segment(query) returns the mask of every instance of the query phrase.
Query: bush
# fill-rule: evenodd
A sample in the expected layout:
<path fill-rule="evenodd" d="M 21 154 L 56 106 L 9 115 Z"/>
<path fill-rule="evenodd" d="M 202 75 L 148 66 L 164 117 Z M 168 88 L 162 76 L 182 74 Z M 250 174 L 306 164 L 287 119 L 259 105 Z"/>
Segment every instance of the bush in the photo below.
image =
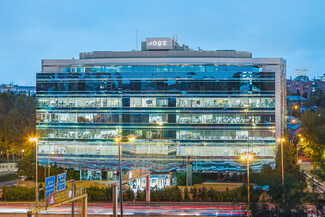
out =
<path fill-rule="evenodd" d="M 90 187 L 86 189 L 88 196 L 88 200 L 92 202 L 96 202 L 103 201 L 107 202 L 108 201 L 112 201 L 112 188 L 106 188 Z"/>
<path fill-rule="evenodd" d="M 14 180 L 18 178 L 16 174 L 12 173 L 7 173 L 9 174 L 4 174 L 0 176 L 0 182 L 9 181 L 10 180 Z"/>
<path fill-rule="evenodd" d="M 4 186 L 3 189 L 2 200 L 9 201 L 35 201 L 35 188 L 17 187 L 16 186 L 8 187 Z"/>

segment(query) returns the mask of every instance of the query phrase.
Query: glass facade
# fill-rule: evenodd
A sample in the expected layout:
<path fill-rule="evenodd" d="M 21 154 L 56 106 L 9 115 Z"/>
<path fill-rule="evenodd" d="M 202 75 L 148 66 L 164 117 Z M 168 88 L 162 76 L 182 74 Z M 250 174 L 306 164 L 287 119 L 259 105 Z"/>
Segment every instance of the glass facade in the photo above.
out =
<path fill-rule="evenodd" d="M 123 169 L 138 167 L 149 167 L 152 171 L 165 172 L 186 171 L 188 167 L 197 172 L 212 172 L 243 169 L 238 160 L 240 154 L 252 151 L 256 157 L 252 168 L 258 169 L 263 164 L 274 160 L 275 150 L 276 101 L 275 96 L 275 72 L 263 70 L 263 66 L 256 64 L 239 65 L 191 64 L 152 64 L 148 65 L 132 64 L 127 65 L 105 64 L 77 64 L 62 66 L 58 73 L 43 72 L 37 74 L 37 128 L 40 139 L 38 150 L 40 162 L 46 164 L 49 160 L 61 165 L 78 169 L 117 170 L 117 161 L 118 149 L 113 139 L 121 129 L 123 137 L 132 134 L 136 136 L 135 142 L 122 142 Z"/>

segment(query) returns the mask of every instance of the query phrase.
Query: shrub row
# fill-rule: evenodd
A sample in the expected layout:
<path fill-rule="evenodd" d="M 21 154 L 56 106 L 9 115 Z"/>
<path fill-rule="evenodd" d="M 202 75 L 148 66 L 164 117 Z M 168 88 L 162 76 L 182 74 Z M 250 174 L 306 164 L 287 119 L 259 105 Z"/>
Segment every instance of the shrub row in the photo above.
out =
<path fill-rule="evenodd" d="M 203 187 L 202 189 L 192 188 L 189 190 L 185 188 L 184 192 L 177 186 L 174 186 L 163 189 L 156 189 L 158 188 L 151 189 L 150 196 L 152 201 L 163 201 L 188 202 L 192 201 L 196 202 L 200 201 L 205 202 L 245 202 L 247 197 L 247 192 L 245 186 L 232 190 L 220 192 L 213 189 L 208 190 L 207 188 Z M 11 201 L 31 201 L 35 200 L 35 189 L 33 188 L 19 187 L 14 186 L 10 187 L 4 187 L 3 190 L 2 200 Z M 103 201 L 108 202 L 112 201 L 112 188 L 106 188 L 90 187 L 87 188 L 88 200 L 92 202 L 96 202 Z M 135 200 L 140 201 L 145 201 L 146 195 L 145 191 L 141 191 L 136 194 L 129 190 L 123 193 L 123 199 L 126 201 L 131 201 Z M 251 201 L 258 201 L 258 198 L 261 192 L 255 191 L 251 191 Z M 40 193 L 40 198 L 44 198 L 44 193 L 42 190 Z"/>

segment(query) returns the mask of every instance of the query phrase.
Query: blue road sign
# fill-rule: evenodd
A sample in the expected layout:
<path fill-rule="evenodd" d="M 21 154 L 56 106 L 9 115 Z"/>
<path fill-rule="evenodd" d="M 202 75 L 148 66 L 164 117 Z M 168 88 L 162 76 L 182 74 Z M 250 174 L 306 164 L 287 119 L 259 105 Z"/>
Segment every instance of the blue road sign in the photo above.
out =
<path fill-rule="evenodd" d="M 61 173 L 63 174 L 58 174 L 57 177 L 57 189 L 56 189 L 57 191 L 65 189 L 66 177 L 66 173 Z"/>
<path fill-rule="evenodd" d="M 54 192 L 55 190 L 55 176 L 50 176 L 52 177 L 48 177 L 46 178 L 45 187 L 45 200 L 49 194 Z"/>

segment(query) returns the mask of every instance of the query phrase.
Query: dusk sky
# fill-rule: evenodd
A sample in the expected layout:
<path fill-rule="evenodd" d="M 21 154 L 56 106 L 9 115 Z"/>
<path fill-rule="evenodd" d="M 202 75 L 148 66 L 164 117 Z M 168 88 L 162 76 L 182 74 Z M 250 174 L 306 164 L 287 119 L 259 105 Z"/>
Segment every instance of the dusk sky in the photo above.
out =
<path fill-rule="evenodd" d="M 323 66 L 325 59 L 325 0 L 202 0 L 198 1 L 182 0 L 167 0 L 163 1 L 143 0 L 98 0 L 86 1 L 58 0 L 54 1 L 40 0 L 0 0 L 0 84 L 12 82 L 22 85 L 35 85 L 35 73 L 41 71 L 41 59 L 52 59 L 79 58 L 79 52 L 105 50 L 132 50 L 136 48 L 136 28 L 139 33 L 139 43 L 147 37 L 171 37 L 177 33 L 179 44 L 186 44 L 195 49 L 199 47 L 204 50 L 232 49 L 242 51 L 249 51 L 253 53 L 253 57 L 281 57 L 287 60 L 287 77 L 294 76 L 294 68 L 301 67 L 308 67 L 310 77 L 317 77 L 325 73 Z"/>

